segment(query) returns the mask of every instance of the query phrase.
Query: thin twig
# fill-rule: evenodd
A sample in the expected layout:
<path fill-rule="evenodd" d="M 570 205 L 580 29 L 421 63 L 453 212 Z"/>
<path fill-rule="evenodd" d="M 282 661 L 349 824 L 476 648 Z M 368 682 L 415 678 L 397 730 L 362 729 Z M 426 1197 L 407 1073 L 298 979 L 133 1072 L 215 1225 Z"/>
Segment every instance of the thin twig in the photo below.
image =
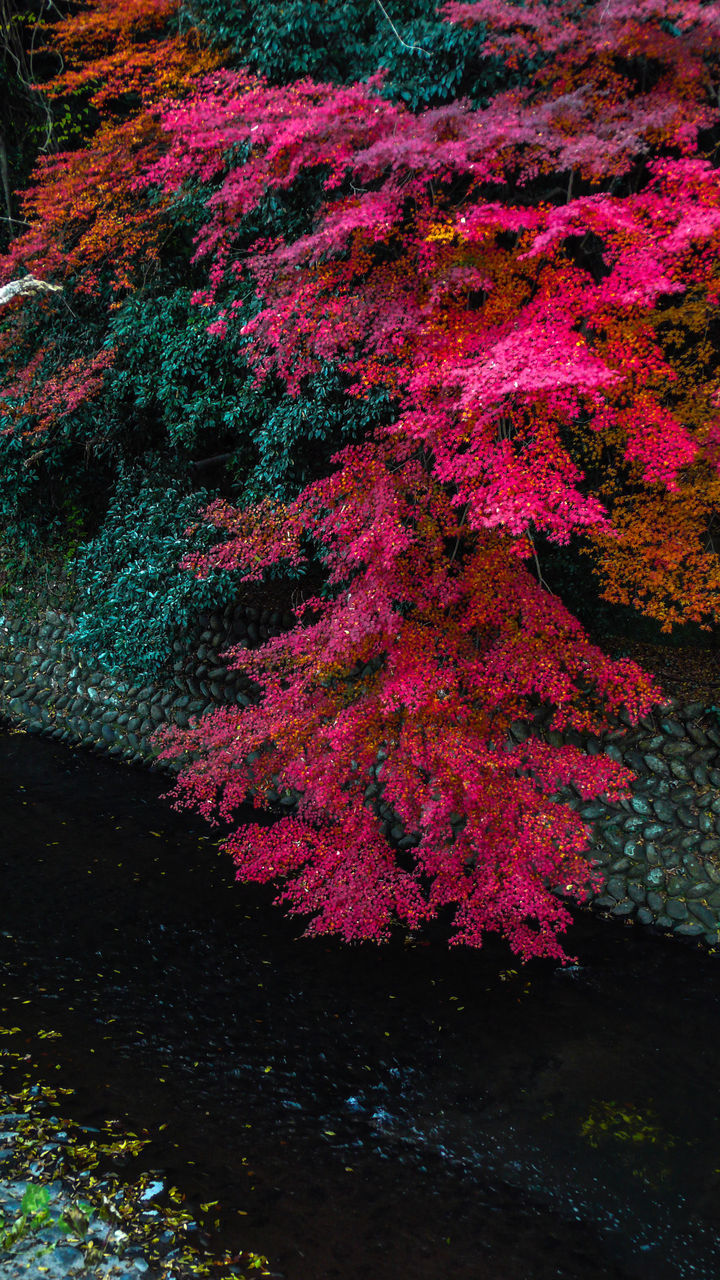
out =
<path fill-rule="evenodd" d="M 536 568 L 539 586 L 550 593 L 550 589 L 546 581 L 543 576 L 534 541 L 531 535 L 528 532 L 528 537 L 532 551 Z"/>
<path fill-rule="evenodd" d="M 5 206 L 7 213 L 7 218 L 2 220 L 12 224 L 13 220 L 7 154 L 4 137 L 0 132 L 0 180 L 2 187 Z"/>
<path fill-rule="evenodd" d="M 381 0 L 375 0 L 378 6 L 382 12 L 393 31 L 396 37 L 402 46 L 411 51 L 417 51 L 422 53 L 428 57 L 432 56 L 430 52 L 419 46 L 407 43 L 400 34 Z"/>

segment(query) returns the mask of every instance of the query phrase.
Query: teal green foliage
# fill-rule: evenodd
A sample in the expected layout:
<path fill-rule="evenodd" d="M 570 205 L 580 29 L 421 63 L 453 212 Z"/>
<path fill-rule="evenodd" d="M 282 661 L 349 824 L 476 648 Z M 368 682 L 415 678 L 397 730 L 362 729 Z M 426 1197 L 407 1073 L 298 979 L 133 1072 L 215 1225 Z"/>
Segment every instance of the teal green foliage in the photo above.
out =
<path fill-rule="evenodd" d="M 484 56 L 484 27 L 479 23 L 468 29 L 444 21 L 425 0 L 390 0 L 384 5 L 396 30 L 374 0 L 228 0 L 188 0 L 185 13 L 200 24 L 218 43 L 235 49 L 238 59 L 276 84 L 307 76 L 321 81 L 348 82 L 366 78 L 384 67 L 387 72 L 385 95 L 402 100 L 413 110 L 437 106 L 465 96 L 478 105 L 514 79 L 499 61 Z"/>
<path fill-rule="evenodd" d="M 60 439 L 54 448 L 41 456 L 33 455 L 23 442 L 14 437 L 0 439 L 0 538 L 5 545 L 13 546 L 18 556 L 29 556 L 38 550 L 38 543 L 52 545 L 59 549 L 77 539 L 78 531 L 85 532 L 94 522 L 90 509 L 96 507 L 106 485 L 106 474 L 101 464 L 91 471 L 74 445 Z"/>
<path fill-rule="evenodd" d="M 240 330 L 246 314 L 234 324 L 225 340 L 207 333 L 208 314 L 191 303 L 191 289 L 182 286 L 165 295 L 142 290 L 128 297 L 108 321 L 82 312 L 79 324 L 63 302 L 29 311 L 29 333 L 49 352 L 37 375 L 43 379 L 70 361 L 111 343 L 117 350 L 116 365 L 106 372 L 102 392 L 34 437 L 37 422 L 30 413 L 14 413 L 9 403 L 0 412 L 0 526 L 5 544 L 13 548 L 19 562 L 41 543 L 64 548 L 66 554 L 102 524 L 110 496 L 128 493 L 126 483 L 116 491 L 117 479 L 125 471 L 141 472 L 149 449 L 165 470 L 189 487 L 194 477 L 216 486 L 205 494 L 207 502 L 219 491 L 237 501 L 291 500 L 307 482 L 329 471 L 332 453 L 392 420 L 393 402 L 380 392 L 365 401 L 348 395 L 344 377 L 328 365 L 305 383 L 299 396 L 289 397 L 282 384 L 271 378 L 258 385 L 242 358 Z M 226 455 L 225 467 L 194 471 L 193 464 L 218 454 Z M 178 542 L 178 559 L 187 548 Z"/>
<path fill-rule="evenodd" d="M 43 514 L 43 508 L 37 506 L 37 477 L 25 463 L 27 451 L 20 440 L 13 436 L 0 436 L 0 524 L 3 541 L 14 546 L 18 554 L 30 555 L 30 548 L 37 534 L 38 526 Z"/>
<path fill-rule="evenodd" d="M 211 499 L 204 489 L 191 493 L 179 481 L 162 476 L 158 458 L 147 457 L 143 470 L 123 473 L 104 522 L 96 537 L 79 548 L 73 561 L 77 590 L 78 625 L 70 641 L 79 652 L 91 652 L 107 668 L 144 676 L 156 674 L 171 658 L 173 639 L 204 610 L 221 607 L 237 596 L 238 575 L 216 571 L 201 582 L 178 565 L 190 548 L 201 549 L 217 541 L 217 530 L 199 521 L 199 512 Z M 184 537 L 187 526 L 199 524 L 191 543 Z"/>
<path fill-rule="evenodd" d="M 387 393 L 377 391 L 365 400 L 348 395 L 343 377 L 332 366 L 326 365 L 318 374 L 307 380 L 302 394 L 291 398 L 278 386 L 272 399 L 269 393 L 263 396 L 258 407 L 262 410 L 254 424 L 255 465 L 237 477 L 242 502 L 255 502 L 266 496 L 282 501 L 293 498 L 306 484 L 331 471 L 330 458 L 339 448 L 368 436 L 375 428 L 393 421 L 393 401 Z"/>
<path fill-rule="evenodd" d="M 469 99 L 474 106 L 486 105 L 488 98 L 517 81 L 517 76 L 508 72 L 499 60 L 485 56 L 483 50 L 485 28 L 479 24 L 468 30 L 420 12 L 414 20 L 404 23 L 400 29 L 405 42 L 418 48 L 405 49 L 391 30 L 384 29 L 384 50 L 380 53 L 379 65 L 388 70 L 383 92 L 386 97 L 404 102 L 412 111 L 448 104 L 456 99 Z"/>
<path fill-rule="evenodd" d="M 151 436 L 153 446 L 188 452 L 220 447 L 228 433 L 232 433 L 239 421 L 248 375 L 240 366 L 232 346 L 207 333 L 208 318 L 201 308 L 190 304 L 191 290 L 181 287 L 167 297 L 138 293 L 129 297 L 111 324 L 111 337 L 118 347 L 117 363 L 108 378 L 108 392 L 125 421 L 136 423 L 136 428 L 146 440 Z"/>
<path fill-rule="evenodd" d="M 267 497 L 280 501 L 292 499 L 307 482 L 328 471 L 331 454 L 392 418 L 392 402 L 379 393 L 367 402 L 348 396 L 342 376 L 328 366 L 306 382 L 301 395 L 290 397 L 279 383 L 271 379 L 259 385 L 243 361 L 239 330 L 246 313 L 224 340 L 207 333 L 208 315 L 190 302 L 191 290 L 181 287 L 165 298 L 137 294 L 129 299 L 112 324 L 112 337 L 119 347 L 117 366 L 108 376 L 107 399 L 127 424 L 134 423 L 134 433 L 186 466 L 221 452 L 231 454 L 226 469 L 231 496 L 245 503 Z"/>

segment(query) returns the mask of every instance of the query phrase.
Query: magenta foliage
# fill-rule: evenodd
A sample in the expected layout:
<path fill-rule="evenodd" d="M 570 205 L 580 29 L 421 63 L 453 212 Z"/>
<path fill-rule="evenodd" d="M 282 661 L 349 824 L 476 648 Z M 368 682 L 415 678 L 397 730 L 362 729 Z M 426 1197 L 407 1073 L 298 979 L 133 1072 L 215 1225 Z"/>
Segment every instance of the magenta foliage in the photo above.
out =
<path fill-rule="evenodd" d="M 720 34 L 717 6 L 642 0 L 588 4 L 528 0 L 523 7 L 486 0 L 446 6 L 451 21 L 490 23 L 488 52 L 529 67 L 527 88 L 500 95 L 481 111 L 461 102 L 416 116 L 378 96 L 379 81 L 340 87 L 303 81 L 276 89 L 245 73 L 217 73 L 161 115 L 169 150 L 146 177 L 170 191 L 196 181 L 216 183 L 195 257 L 208 263 L 207 286 L 195 295 L 219 339 L 226 336 L 240 273 L 251 272 L 262 307 L 243 329 L 243 350 L 260 379 L 273 370 L 295 394 L 305 376 L 330 359 L 346 372 L 357 397 L 380 385 L 394 393 L 399 411 L 390 429 L 334 458 L 335 471 L 283 509 L 262 505 L 241 513 L 220 502 L 207 513 L 227 538 L 205 557 L 187 557 L 194 573 L 233 567 L 256 581 L 270 565 L 301 564 L 309 543 L 322 548 L 331 595 L 307 601 L 297 628 L 254 652 L 231 650 L 230 661 L 261 685 L 259 706 L 215 712 L 193 728 L 163 735 L 164 754 L 185 759 L 177 800 L 229 820 L 248 792 L 259 807 L 297 796 L 296 810 L 270 828 L 242 827 L 226 841 L 243 879 L 284 881 L 290 909 L 315 916 L 311 928 L 357 939 L 385 937 L 394 919 L 410 928 L 453 905 L 456 940 L 478 946 L 486 929 L 501 929 L 519 955 L 563 955 L 557 936 L 570 919 L 556 891 L 582 899 L 597 878 L 587 857 L 587 826 L 562 798 L 622 795 L 630 775 L 603 754 L 592 756 L 554 735 L 597 733 L 623 706 L 635 720 L 661 695 L 632 662 L 606 658 L 536 573 L 536 534 L 562 544 L 579 535 L 608 542 L 620 536 L 605 492 L 593 492 L 571 439 L 608 448 L 638 483 L 668 496 L 681 492 L 687 470 L 706 458 L 716 469 L 717 429 L 690 425 L 675 405 L 676 370 L 658 334 L 657 307 L 694 291 L 717 302 L 720 201 L 719 172 L 695 153 L 699 131 L 718 121 L 708 40 Z M 321 175 L 324 193 L 310 233 L 292 242 L 265 241 L 241 255 L 242 217 L 310 172 Z M 533 717 L 550 711 L 549 741 L 534 732 Z M 568 251 L 571 244 L 598 246 L 584 259 Z M 585 189 L 572 199 L 573 176 Z"/>

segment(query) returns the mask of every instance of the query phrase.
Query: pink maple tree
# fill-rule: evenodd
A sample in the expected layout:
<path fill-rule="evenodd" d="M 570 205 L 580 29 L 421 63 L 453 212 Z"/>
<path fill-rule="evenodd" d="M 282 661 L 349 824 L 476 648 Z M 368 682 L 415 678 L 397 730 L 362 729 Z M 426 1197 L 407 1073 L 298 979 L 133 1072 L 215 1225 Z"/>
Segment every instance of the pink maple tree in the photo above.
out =
<path fill-rule="evenodd" d="M 694 388 L 687 372 L 687 344 L 719 300 L 720 176 L 697 142 L 717 121 L 718 11 L 702 3 L 484 3 L 447 6 L 451 21 L 488 21 L 493 51 L 535 67 L 525 91 L 502 95 L 478 112 L 461 103 L 416 115 L 377 96 L 377 83 L 340 87 L 303 82 L 277 89 L 243 73 L 218 72 L 161 115 L 170 145 L 145 179 L 163 186 L 166 198 L 188 181 L 216 182 L 195 256 L 209 261 L 207 286 L 195 296 L 215 334 L 240 344 L 261 378 L 273 371 L 296 393 L 304 377 L 330 359 L 347 373 L 353 395 L 390 387 L 399 407 L 393 426 L 333 459 L 337 470 L 285 509 L 212 507 L 207 514 L 227 536 L 209 557 L 187 559 L 200 576 L 212 566 L 241 568 L 250 579 L 319 547 L 328 573 L 328 594 L 308 602 L 295 630 L 252 653 L 231 651 L 230 663 L 249 672 L 263 690 L 259 706 L 213 713 L 193 728 L 164 735 L 164 755 L 186 758 L 176 797 L 229 820 L 248 791 L 260 807 L 298 795 L 297 809 L 270 828 L 243 827 L 226 841 L 243 879 L 281 879 L 292 910 L 314 914 L 313 928 L 353 938 L 384 937 L 393 918 L 411 927 L 454 903 L 456 940 L 478 945 L 486 929 L 501 929 L 521 955 L 563 955 L 557 936 L 570 919 L 553 889 L 581 898 L 594 881 L 584 822 L 558 798 L 570 786 L 583 797 L 619 794 L 629 776 L 604 755 L 589 756 L 554 734 L 597 732 L 622 706 L 636 719 L 661 695 L 633 663 L 607 659 L 542 581 L 537 537 L 563 544 L 581 535 L 615 598 L 626 597 L 669 625 L 685 615 L 707 624 L 720 606 L 720 571 L 704 535 L 718 501 L 718 360 L 710 355 Z M 308 235 L 242 249 L 243 217 L 311 171 L 322 173 L 325 194 Z M 244 322 L 236 282 L 245 271 L 253 276 L 261 307 Z M 678 534 L 665 557 L 651 527 L 668 517 Z M 523 729 L 542 707 L 551 710 L 549 741 Z M 703 570 L 690 586 L 688 564 Z M 227 162 L 243 146 L 243 164 Z"/>

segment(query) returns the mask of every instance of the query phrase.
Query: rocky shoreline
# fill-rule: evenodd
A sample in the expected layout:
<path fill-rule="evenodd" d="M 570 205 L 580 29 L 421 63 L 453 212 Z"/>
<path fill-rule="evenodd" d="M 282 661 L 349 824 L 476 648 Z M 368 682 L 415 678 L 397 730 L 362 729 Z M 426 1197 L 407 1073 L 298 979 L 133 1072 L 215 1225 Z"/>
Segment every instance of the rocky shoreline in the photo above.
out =
<path fill-rule="evenodd" d="M 0 1023 L 0 1274 L 4 1280 L 137 1280 L 191 1280 L 210 1275 L 216 1280 L 247 1280 L 251 1277 L 273 1277 L 264 1257 L 250 1251 L 233 1257 L 217 1255 L 209 1247 L 211 1229 L 210 1204 L 189 1204 L 181 1189 L 173 1186 L 164 1170 L 148 1166 L 144 1154 L 155 1136 L 144 1130 L 135 1134 L 114 1117 L 83 1125 L 69 1115 L 74 1089 L 50 1086 L 20 1027 Z M 37 1034 L 44 1046 L 60 1035 L 56 1030 L 42 1029 Z"/>
<path fill-rule="evenodd" d="M 82 1277 L 86 1280 L 117 1280 L 141 1276 L 154 1280 L 158 1275 L 141 1256 L 121 1256 L 114 1251 L 115 1236 L 124 1234 L 91 1211 L 87 1217 L 59 1179 L 39 1185 L 24 1179 L 0 1179 L 0 1267 L 4 1280 L 25 1280 L 31 1276 L 44 1277 L 48 1280 L 63 1280 L 69 1276 Z M 0 1117 L 0 1140 L 3 1144 L 12 1143 L 18 1132 L 13 1126 L 19 1118 L 12 1112 Z M 43 1207 L 32 1213 L 28 1202 L 39 1204 Z M 6 1160 L 0 1155 L 0 1173 Z"/>
<path fill-rule="evenodd" d="M 123 1133 L 112 1120 L 98 1130 L 57 1116 L 59 1092 L 34 1082 L 32 1062 L 21 1067 L 26 1083 L 15 1093 L 0 1092 L 0 1274 L 4 1280 L 61 1280 L 189 1280 L 211 1275 L 219 1280 L 249 1280 L 249 1276 L 272 1277 L 265 1258 L 255 1254 L 218 1258 L 202 1250 L 200 1225 L 183 1203 L 183 1194 L 168 1183 L 160 1170 L 133 1171 L 133 1162 L 149 1140 L 143 1136 Z M 6 1048 L 0 1051 L 0 1066 L 15 1076 L 21 1056 Z M 11 1037 L 19 1035 L 19 1028 L 0 1028 L 0 1033 Z"/>

